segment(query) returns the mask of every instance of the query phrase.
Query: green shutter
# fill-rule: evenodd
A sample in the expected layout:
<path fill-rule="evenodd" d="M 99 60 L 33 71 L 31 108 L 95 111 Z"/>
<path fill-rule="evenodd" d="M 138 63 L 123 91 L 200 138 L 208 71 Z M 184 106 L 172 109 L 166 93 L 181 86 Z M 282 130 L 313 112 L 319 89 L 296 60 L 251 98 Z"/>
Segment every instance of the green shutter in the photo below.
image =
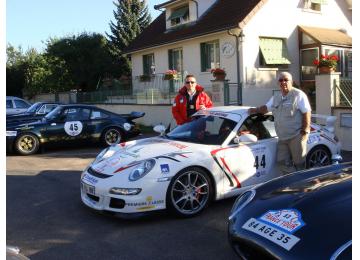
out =
<path fill-rule="evenodd" d="M 260 49 L 265 61 L 267 65 L 282 64 L 291 64 L 289 57 L 287 48 L 284 40 L 283 39 L 271 38 L 260 38 Z"/>
<path fill-rule="evenodd" d="M 202 43 L 200 44 L 201 52 L 201 70 L 202 72 L 206 72 L 206 55 L 207 57 L 206 52 L 206 43 Z"/>
<path fill-rule="evenodd" d="M 168 52 L 168 59 L 169 69 L 173 69 L 173 52 L 174 51 L 170 50 Z"/>
<path fill-rule="evenodd" d="M 147 75 L 151 74 L 149 73 L 150 69 L 149 64 L 149 60 L 148 55 L 143 55 L 143 75 Z"/>
<path fill-rule="evenodd" d="M 178 18 L 182 18 L 186 16 L 189 12 L 189 10 L 188 6 L 181 8 L 173 11 L 167 20 L 170 20 Z"/>

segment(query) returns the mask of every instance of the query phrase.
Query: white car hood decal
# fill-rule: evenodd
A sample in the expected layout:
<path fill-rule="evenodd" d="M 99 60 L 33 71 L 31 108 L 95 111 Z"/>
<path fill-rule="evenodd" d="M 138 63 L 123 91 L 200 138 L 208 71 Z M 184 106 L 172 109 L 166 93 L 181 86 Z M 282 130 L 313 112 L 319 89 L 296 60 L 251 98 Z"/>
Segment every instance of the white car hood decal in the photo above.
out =
<path fill-rule="evenodd" d="M 175 141 L 157 137 L 151 138 L 137 140 L 124 143 L 121 144 L 116 147 L 114 153 L 109 157 L 93 163 L 91 167 L 97 172 L 109 175 L 120 173 L 124 170 L 132 167 L 138 165 L 141 161 L 152 158 L 158 159 L 162 158 L 167 159 L 172 162 L 179 162 L 189 157 L 193 150 L 194 146 L 199 146 L 198 144 L 194 144 Z"/>

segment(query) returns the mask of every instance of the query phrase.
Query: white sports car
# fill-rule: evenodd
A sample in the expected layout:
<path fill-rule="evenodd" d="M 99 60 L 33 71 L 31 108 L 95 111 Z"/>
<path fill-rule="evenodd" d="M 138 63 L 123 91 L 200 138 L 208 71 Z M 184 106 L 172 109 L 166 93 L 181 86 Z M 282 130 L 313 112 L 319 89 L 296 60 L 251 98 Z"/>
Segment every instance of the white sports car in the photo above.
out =
<path fill-rule="evenodd" d="M 191 122 L 177 127 L 167 134 L 163 132 L 160 136 L 122 143 L 103 150 L 81 175 L 81 198 L 84 204 L 94 209 L 122 213 L 136 213 L 164 209 L 169 209 L 180 216 L 191 216 L 200 212 L 213 200 L 218 200 L 237 195 L 249 186 L 269 180 L 280 175 L 276 165 L 276 152 L 278 140 L 274 130 L 274 124 L 272 115 L 248 115 L 248 107 L 232 106 L 225 106 L 200 111 L 195 114 Z M 340 154 L 340 144 L 334 134 L 332 127 L 312 123 L 308 143 L 307 166 L 311 167 L 329 164 L 333 161 L 341 159 Z"/>

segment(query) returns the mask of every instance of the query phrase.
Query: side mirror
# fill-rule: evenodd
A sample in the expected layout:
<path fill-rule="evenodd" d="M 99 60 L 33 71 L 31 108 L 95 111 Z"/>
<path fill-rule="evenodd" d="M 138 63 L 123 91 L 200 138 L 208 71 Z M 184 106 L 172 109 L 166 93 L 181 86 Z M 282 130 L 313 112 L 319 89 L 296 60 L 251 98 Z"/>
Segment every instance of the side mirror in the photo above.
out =
<path fill-rule="evenodd" d="M 166 127 L 164 125 L 160 124 L 161 125 L 157 125 L 153 127 L 153 130 L 156 132 L 161 134 L 162 135 L 165 133 L 166 129 Z"/>
<path fill-rule="evenodd" d="M 244 143 L 253 143 L 258 141 L 258 139 L 255 135 L 251 134 L 243 134 L 240 136 L 235 136 L 233 140 L 235 144 Z"/>

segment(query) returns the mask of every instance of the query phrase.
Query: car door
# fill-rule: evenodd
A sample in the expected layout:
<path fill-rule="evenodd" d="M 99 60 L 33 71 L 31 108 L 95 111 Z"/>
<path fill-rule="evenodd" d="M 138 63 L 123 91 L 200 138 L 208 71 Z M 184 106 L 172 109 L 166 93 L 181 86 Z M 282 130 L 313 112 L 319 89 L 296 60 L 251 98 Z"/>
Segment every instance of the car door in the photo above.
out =
<path fill-rule="evenodd" d="M 257 142 L 241 142 L 238 144 L 231 142 L 228 148 L 219 153 L 219 159 L 218 159 L 223 167 L 224 172 L 228 177 L 228 187 L 224 186 L 225 190 L 228 188 L 232 189 L 237 187 L 238 188 L 262 182 L 272 178 L 276 175 L 276 170 L 274 171 L 276 160 L 277 137 L 271 134 L 268 129 L 264 124 L 265 118 L 260 116 L 249 116 L 240 127 L 238 131 L 238 136 L 245 134 L 254 134 L 257 138 Z"/>
<path fill-rule="evenodd" d="M 71 107 L 70 108 L 66 108 L 60 113 L 58 117 L 48 124 L 46 131 L 43 135 L 47 137 L 50 141 L 55 142 L 62 142 L 66 143 L 71 142 L 83 140 L 88 138 L 88 125 L 90 114 L 90 109 L 87 108 Z"/>

